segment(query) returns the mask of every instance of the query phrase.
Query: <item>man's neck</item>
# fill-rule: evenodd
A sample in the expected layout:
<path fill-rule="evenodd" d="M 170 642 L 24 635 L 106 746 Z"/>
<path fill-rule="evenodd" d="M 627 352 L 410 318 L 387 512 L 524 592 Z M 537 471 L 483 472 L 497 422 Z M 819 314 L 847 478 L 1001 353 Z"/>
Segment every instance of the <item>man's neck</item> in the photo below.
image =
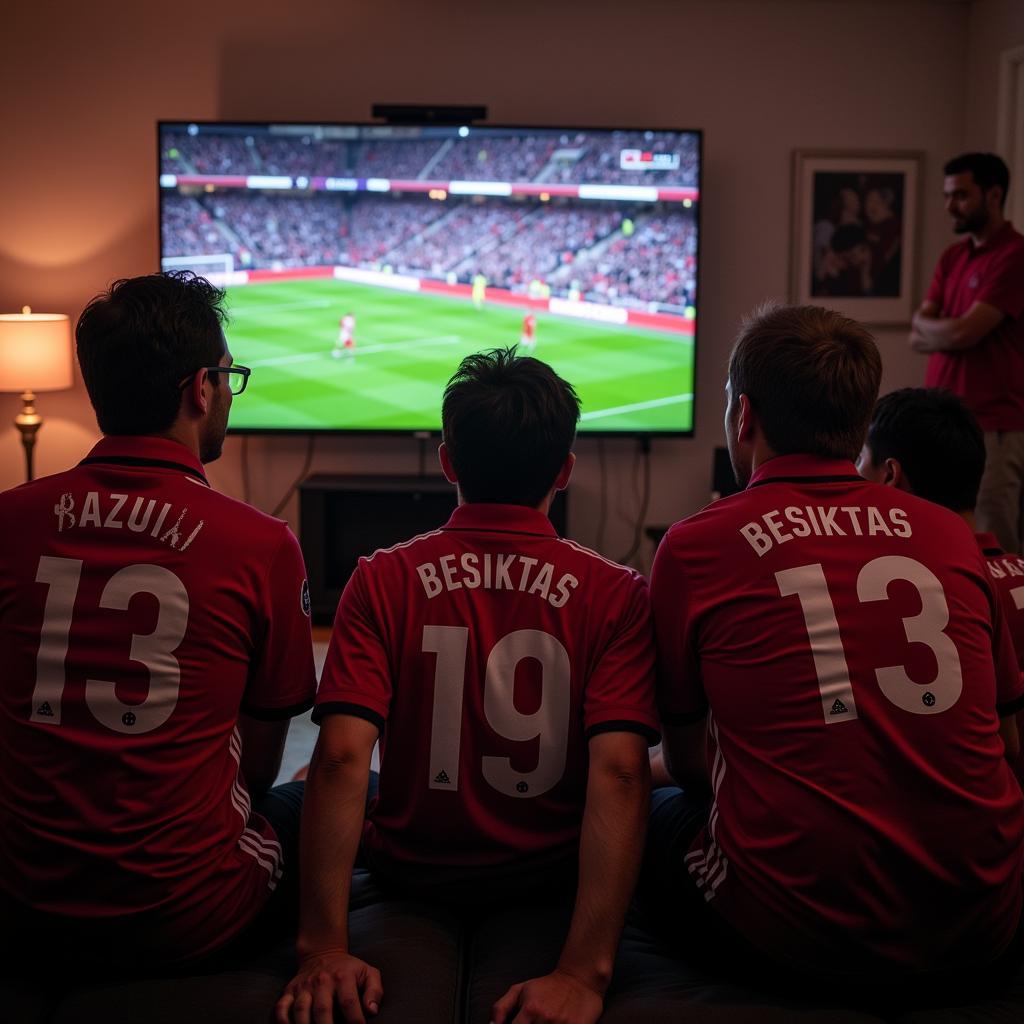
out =
<path fill-rule="evenodd" d="M 977 533 L 978 531 L 975 516 L 973 510 L 965 510 L 958 513 L 970 528 L 972 532 Z"/>
<path fill-rule="evenodd" d="M 999 213 L 991 214 L 986 224 L 979 232 L 972 232 L 970 236 L 975 247 L 982 246 L 991 240 L 1002 228 L 1007 221 L 1000 211 Z"/>
<path fill-rule="evenodd" d="M 200 458 L 198 438 L 195 436 L 195 432 L 177 421 L 166 431 L 160 434 L 153 435 L 182 444 L 187 449 L 198 459 Z"/>

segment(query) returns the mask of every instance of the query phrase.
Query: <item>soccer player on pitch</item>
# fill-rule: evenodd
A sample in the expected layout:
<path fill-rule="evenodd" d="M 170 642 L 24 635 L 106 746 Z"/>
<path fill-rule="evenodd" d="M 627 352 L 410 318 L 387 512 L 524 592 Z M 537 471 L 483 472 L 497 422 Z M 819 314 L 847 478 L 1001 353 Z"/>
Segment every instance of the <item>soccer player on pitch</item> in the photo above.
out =
<path fill-rule="evenodd" d="M 295 874 L 301 785 L 273 789 L 289 719 L 311 706 L 315 688 L 306 576 L 298 543 L 285 524 L 211 489 L 202 466 L 220 456 L 232 399 L 244 389 L 250 371 L 233 363 L 222 332 L 224 293 L 188 271 L 119 281 L 84 310 L 75 331 L 82 374 L 104 436 L 78 466 L 0 494 L 0 643 L 4 680 L 0 695 L 0 912 L 5 940 L 33 961 L 68 969 L 130 971 L 198 960 L 260 930 L 276 941 L 283 932 L 281 900 Z"/>
<path fill-rule="evenodd" d="M 1020 665 L 1024 668 L 1024 558 L 1004 552 L 994 534 L 977 531 L 974 511 L 985 466 L 986 452 L 984 434 L 975 416 L 957 395 L 943 389 L 906 388 L 888 394 L 878 401 L 857 466 L 859 472 L 867 479 L 909 492 L 957 513 L 968 524 L 983 555 L 994 590 L 998 593 Z M 1024 779 L 1024 761 L 1018 757 L 1014 766 L 1019 779 Z M 1001 708 L 1001 715 L 1009 714 L 1013 709 Z"/>
<path fill-rule="evenodd" d="M 536 323 L 536 316 L 532 313 L 528 313 L 523 319 L 519 346 L 532 353 L 536 345 L 535 335 Z"/>
<path fill-rule="evenodd" d="M 478 273 L 472 277 L 472 285 L 471 296 L 473 304 L 476 309 L 482 309 L 485 301 L 486 293 L 487 279 L 485 275 Z"/>
<path fill-rule="evenodd" d="M 921 498 L 862 480 L 855 469 L 882 376 L 880 354 L 865 327 L 825 309 L 773 307 L 744 323 L 729 361 L 725 426 L 732 464 L 743 490 L 672 526 L 657 552 L 651 583 L 659 654 L 659 688 L 668 770 L 684 788 L 655 791 L 642 889 L 669 925 L 723 944 L 726 956 L 848 994 L 896 985 L 931 993 L 1007 967 L 1020 916 L 1024 820 L 1021 792 L 1003 755 L 1018 746 L 1014 719 L 998 717 L 1018 705 L 1024 691 L 1008 631 L 972 533 L 958 516 Z"/>
<path fill-rule="evenodd" d="M 546 513 L 555 492 L 569 480 L 579 401 L 571 386 L 540 361 L 499 350 L 467 357 L 444 391 L 441 465 L 459 493 L 459 505 L 445 527 L 360 560 L 339 605 L 314 715 L 322 727 L 309 773 L 303 822 L 304 880 L 298 948 L 302 966 L 279 1003 L 277 1021 L 309 1022 L 311 1006 L 341 1005 L 345 1021 L 362 1020 L 355 993 L 368 1013 L 376 1012 L 383 992 L 378 971 L 347 953 L 347 906 L 351 873 L 358 846 L 381 883 L 470 910 L 493 904 L 563 906 L 571 920 L 559 960 L 548 975 L 518 982 L 492 1007 L 494 1024 L 553 1019 L 589 1024 L 599 1017 L 643 845 L 649 790 L 648 745 L 658 738 L 653 689 L 653 636 L 646 584 L 640 575 L 556 535 Z M 381 737 L 379 794 L 363 815 L 371 751 Z"/>
<path fill-rule="evenodd" d="M 351 311 L 345 314 L 339 321 L 339 334 L 332 352 L 334 358 L 352 358 L 355 353 L 355 333 L 356 319 Z"/>

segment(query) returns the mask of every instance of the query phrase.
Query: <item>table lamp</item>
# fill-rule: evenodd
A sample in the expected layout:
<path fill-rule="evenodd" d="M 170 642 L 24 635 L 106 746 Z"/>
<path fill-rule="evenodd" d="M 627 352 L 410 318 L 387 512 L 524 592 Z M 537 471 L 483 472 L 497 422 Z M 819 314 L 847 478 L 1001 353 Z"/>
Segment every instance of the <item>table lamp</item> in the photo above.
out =
<path fill-rule="evenodd" d="M 22 392 L 23 409 L 14 422 L 21 433 L 26 459 L 26 480 L 33 480 L 33 453 L 36 435 L 43 421 L 34 407 L 36 392 L 69 389 L 73 384 L 72 356 L 70 324 L 67 315 L 33 313 L 27 305 L 20 314 L 0 314 L 0 391 Z"/>

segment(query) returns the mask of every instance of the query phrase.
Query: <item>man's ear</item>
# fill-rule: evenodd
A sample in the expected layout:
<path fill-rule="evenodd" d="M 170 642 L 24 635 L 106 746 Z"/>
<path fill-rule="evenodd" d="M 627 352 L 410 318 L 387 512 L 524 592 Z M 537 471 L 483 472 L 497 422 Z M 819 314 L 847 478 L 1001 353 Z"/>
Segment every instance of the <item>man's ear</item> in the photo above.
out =
<path fill-rule="evenodd" d="M 573 470 L 576 459 L 574 453 L 570 452 L 556 478 L 554 484 L 554 490 L 559 491 L 564 490 L 567 486 Z"/>
<path fill-rule="evenodd" d="M 450 484 L 458 484 L 457 476 L 451 462 L 449 454 L 445 443 L 442 442 L 438 449 L 438 456 L 443 474 Z"/>
<path fill-rule="evenodd" d="M 913 493 L 907 477 L 899 460 L 891 457 L 886 459 L 885 464 L 885 475 L 882 482 L 887 485 L 908 493 Z"/>
<path fill-rule="evenodd" d="M 185 400 L 191 404 L 193 411 L 199 415 L 204 415 L 209 411 L 210 400 L 206 386 L 209 380 L 209 373 L 204 369 L 197 372 L 183 391 Z"/>
<path fill-rule="evenodd" d="M 739 408 L 737 426 L 737 440 L 744 443 L 752 443 L 757 426 L 757 417 L 748 397 L 745 393 L 740 393 L 738 400 Z"/>

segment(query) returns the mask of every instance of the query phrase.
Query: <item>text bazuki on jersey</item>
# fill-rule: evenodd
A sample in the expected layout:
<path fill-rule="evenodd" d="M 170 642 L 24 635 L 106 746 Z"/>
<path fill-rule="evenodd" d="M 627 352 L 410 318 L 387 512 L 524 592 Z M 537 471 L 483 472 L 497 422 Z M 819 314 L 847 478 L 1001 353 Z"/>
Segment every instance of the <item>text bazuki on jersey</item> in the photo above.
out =
<path fill-rule="evenodd" d="M 810 505 L 790 506 L 769 511 L 740 528 L 740 532 L 760 558 L 774 547 L 794 539 L 807 537 L 884 536 L 908 538 L 912 536 L 912 528 L 903 509 L 896 507 L 883 509 L 873 506 L 844 505 L 840 506 Z"/>
<path fill-rule="evenodd" d="M 136 533 L 150 532 L 151 536 L 177 550 L 184 551 L 190 546 L 205 525 L 203 520 L 186 524 L 189 508 L 183 506 L 175 517 L 172 503 L 138 497 L 131 501 L 132 496 L 125 493 L 111 493 L 103 495 L 97 491 L 88 491 L 80 501 L 70 491 L 62 494 L 54 509 L 58 532 L 77 528 L 92 527 L 110 529 L 126 529 Z"/>
<path fill-rule="evenodd" d="M 563 607 L 580 582 L 572 573 L 563 573 L 555 583 L 555 565 L 520 554 L 462 552 L 461 557 L 453 553 L 441 556 L 436 562 L 426 562 L 415 567 L 428 599 L 432 599 L 444 591 L 449 592 L 461 589 L 509 590 L 536 594 L 555 608 Z"/>

